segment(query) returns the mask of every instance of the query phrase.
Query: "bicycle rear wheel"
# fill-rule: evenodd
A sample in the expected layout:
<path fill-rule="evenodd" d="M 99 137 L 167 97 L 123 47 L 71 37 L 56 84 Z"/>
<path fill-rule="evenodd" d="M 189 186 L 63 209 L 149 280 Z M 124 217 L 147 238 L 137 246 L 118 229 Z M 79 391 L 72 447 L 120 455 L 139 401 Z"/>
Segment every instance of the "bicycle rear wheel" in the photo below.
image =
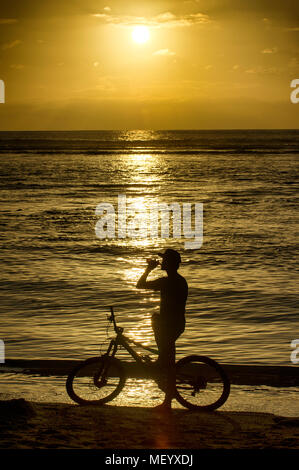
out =
<path fill-rule="evenodd" d="M 71 399 L 80 404 L 93 404 L 100 405 L 112 400 L 119 394 L 123 387 L 126 379 L 124 370 L 122 364 L 117 358 L 105 356 L 91 358 L 81 363 L 72 370 L 67 378 L 66 385 L 67 392 Z"/>
<path fill-rule="evenodd" d="M 204 356 L 191 355 L 181 359 L 176 364 L 176 398 L 179 403 L 191 410 L 215 410 L 224 404 L 228 397 L 230 392 L 230 383 L 228 378 L 222 367 L 216 361 Z"/>

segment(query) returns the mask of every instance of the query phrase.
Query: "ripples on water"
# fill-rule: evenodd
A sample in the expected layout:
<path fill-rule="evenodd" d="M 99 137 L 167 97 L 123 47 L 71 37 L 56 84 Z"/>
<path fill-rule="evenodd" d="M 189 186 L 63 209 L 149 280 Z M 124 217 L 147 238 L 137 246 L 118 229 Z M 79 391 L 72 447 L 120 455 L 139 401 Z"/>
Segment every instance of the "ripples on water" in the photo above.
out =
<path fill-rule="evenodd" d="M 189 293 L 186 331 L 178 342 L 178 356 L 195 352 L 208 355 L 227 363 L 290 364 L 291 341 L 299 336 L 298 311 L 297 213 L 298 193 L 298 132 L 172 132 L 137 131 L 133 132 L 29 133 L 0 133 L 1 197 L 2 307 L 0 337 L 5 340 L 7 358 L 79 358 L 93 355 L 107 344 L 106 321 L 109 306 L 114 304 L 120 323 L 126 327 L 126 333 L 148 344 L 154 345 L 150 317 L 159 304 L 155 293 L 136 290 L 135 285 L 145 265 L 145 259 L 168 246 L 178 249 L 182 255 L 181 272 L 189 282 Z M 184 250 L 185 239 L 135 239 L 101 241 L 95 237 L 96 207 L 100 202 L 110 202 L 116 208 L 118 194 L 126 194 L 127 202 L 146 214 L 154 202 L 202 202 L 204 206 L 204 244 L 199 250 Z M 153 271 L 153 277 L 162 273 Z"/>

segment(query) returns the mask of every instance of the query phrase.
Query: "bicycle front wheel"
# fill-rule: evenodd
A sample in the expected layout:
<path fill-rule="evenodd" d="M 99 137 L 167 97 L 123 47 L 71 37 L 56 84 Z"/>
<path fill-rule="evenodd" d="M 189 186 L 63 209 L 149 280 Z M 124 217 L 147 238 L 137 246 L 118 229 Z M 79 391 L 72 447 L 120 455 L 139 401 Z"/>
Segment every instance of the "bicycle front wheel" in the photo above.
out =
<path fill-rule="evenodd" d="M 230 392 L 230 383 L 228 378 L 222 367 L 216 361 L 204 356 L 192 355 L 194 356 L 188 356 L 180 360 L 176 363 L 176 398 L 179 403 L 191 410 L 215 410 L 224 404 L 228 397 Z"/>
<path fill-rule="evenodd" d="M 126 379 L 124 369 L 121 363 L 117 358 L 105 356 L 91 358 L 81 363 L 72 370 L 67 379 L 66 386 L 67 392 L 71 399 L 80 404 L 94 404 L 99 405 L 104 404 L 113 399 L 118 395 L 124 386 Z"/>

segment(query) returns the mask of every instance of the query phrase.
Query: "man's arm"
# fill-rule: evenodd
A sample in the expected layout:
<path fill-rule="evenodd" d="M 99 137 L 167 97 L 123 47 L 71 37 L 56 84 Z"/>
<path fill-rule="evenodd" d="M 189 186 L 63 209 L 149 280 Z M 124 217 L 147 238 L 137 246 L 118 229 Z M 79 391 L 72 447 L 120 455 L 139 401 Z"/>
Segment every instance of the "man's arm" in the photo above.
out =
<path fill-rule="evenodd" d="M 146 267 L 145 271 L 137 282 L 136 287 L 142 289 L 158 289 L 158 284 L 157 286 L 159 280 L 151 281 L 147 281 L 147 278 L 149 274 L 158 264 L 158 262 L 153 260 L 150 260 L 147 267 Z"/>

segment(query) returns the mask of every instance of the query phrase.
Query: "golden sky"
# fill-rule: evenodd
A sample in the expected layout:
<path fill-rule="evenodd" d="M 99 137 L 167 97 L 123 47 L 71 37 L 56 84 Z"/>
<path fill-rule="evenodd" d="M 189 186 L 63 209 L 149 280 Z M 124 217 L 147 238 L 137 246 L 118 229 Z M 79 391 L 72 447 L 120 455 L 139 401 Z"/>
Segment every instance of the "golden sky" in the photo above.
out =
<path fill-rule="evenodd" d="M 299 128 L 299 104 L 290 103 L 291 80 L 299 77 L 299 3 L 294 0 L 190 0 L 186 1 L 62 0 L 12 0 L 1 4 L 0 19 L 0 79 L 4 80 L 6 88 L 6 104 L 0 104 L 0 130 L 81 129 L 140 129 Z M 132 37 L 132 31 L 136 25 L 146 26 L 149 39 L 139 44 Z"/>

